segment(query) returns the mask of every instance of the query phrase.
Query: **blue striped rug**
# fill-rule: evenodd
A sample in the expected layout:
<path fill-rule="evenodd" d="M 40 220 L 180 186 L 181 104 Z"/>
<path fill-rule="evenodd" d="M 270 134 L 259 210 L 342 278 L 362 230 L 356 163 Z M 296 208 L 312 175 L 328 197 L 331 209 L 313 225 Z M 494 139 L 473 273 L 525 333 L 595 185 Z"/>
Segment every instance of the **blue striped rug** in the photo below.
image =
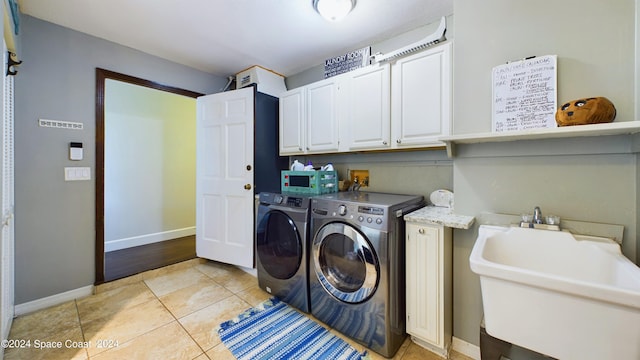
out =
<path fill-rule="evenodd" d="M 360 353 L 347 343 L 301 313 L 274 297 L 264 302 L 257 307 L 246 310 L 236 318 L 222 323 L 217 330 L 222 341 L 237 359 L 241 360 L 276 359 L 328 359 L 332 360 L 337 359 L 353 360 L 370 359 L 366 351 Z"/>

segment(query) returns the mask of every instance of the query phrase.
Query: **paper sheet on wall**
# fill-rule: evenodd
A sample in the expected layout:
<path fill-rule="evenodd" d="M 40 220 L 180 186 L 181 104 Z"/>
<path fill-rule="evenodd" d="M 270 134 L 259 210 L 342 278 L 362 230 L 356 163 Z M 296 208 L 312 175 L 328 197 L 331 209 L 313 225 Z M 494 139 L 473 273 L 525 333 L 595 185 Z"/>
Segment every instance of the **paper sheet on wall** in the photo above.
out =
<path fill-rule="evenodd" d="M 530 129 L 556 127 L 555 116 L 557 108 L 557 55 L 548 55 L 546 56 L 529 58 L 494 67 L 492 73 L 493 105 L 492 132 L 518 131 Z"/>

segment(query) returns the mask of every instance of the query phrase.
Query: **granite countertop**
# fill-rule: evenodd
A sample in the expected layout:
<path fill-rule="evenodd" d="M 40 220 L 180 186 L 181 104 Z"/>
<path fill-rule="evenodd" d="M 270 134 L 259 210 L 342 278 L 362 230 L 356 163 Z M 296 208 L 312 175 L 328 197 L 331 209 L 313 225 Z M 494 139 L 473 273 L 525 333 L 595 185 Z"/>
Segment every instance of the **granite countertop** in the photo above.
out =
<path fill-rule="evenodd" d="M 444 207 L 427 206 L 410 213 L 404 216 L 405 221 L 407 221 L 444 226 L 461 229 L 468 229 L 474 222 L 475 218 L 471 216 L 456 214 L 453 209 Z"/>

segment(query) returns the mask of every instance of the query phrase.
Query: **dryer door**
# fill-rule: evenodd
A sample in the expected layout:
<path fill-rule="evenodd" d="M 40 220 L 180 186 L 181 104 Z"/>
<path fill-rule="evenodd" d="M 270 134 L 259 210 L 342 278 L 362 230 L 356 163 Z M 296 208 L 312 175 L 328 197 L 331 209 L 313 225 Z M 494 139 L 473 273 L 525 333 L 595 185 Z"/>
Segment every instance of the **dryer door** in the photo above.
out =
<path fill-rule="evenodd" d="M 256 236 L 256 243 L 257 255 L 263 267 L 272 277 L 283 280 L 288 279 L 295 275 L 302 262 L 304 254 L 303 245 L 299 231 L 295 223 L 288 215 L 281 211 L 277 210 L 270 210 L 262 218 L 258 225 Z"/>
<path fill-rule="evenodd" d="M 349 303 L 359 303 L 367 300 L 375 293 L 379 280 L 379 262 L 376 254 L 372 246 L 362 233 L 355 228 L 347 224 L 338 222 L 330 222 L 321 227 L 316 234 L 312 246 L 312 254 L 315 264 L 314 268 L 317 277 L 322 285 L 331 295 L 340 300 Z"/>

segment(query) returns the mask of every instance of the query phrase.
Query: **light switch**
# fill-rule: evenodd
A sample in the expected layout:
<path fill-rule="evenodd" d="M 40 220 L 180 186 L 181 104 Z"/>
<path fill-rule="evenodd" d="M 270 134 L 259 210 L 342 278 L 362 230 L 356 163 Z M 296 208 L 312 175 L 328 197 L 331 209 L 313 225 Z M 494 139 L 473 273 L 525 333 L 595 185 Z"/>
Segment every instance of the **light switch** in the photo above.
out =
<path fill-rule="evenodd" d="M 90 180 L 91 176 L 90 167 L 65 167 L 65 181 L 71 181 Z"/>

